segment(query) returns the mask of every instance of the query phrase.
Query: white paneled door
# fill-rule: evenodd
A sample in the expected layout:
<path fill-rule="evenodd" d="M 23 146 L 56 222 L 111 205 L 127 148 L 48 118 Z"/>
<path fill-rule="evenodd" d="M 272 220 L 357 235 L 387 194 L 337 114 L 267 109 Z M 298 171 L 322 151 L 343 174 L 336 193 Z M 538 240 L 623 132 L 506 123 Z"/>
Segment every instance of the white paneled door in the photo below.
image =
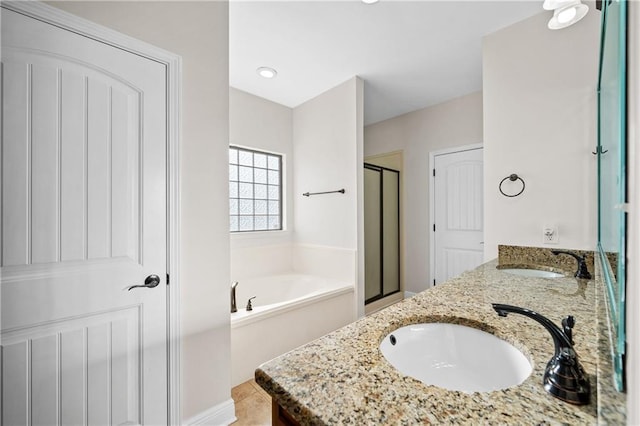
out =
<path fill-rule="evenodd" d="M 438 284 L 480 265 L 483 260 L 483 157 L 482 148 L 478 148 L 434 156 L 434 199 L 435 265 L 434 284 Z"/>
<path fill-rule="evenodd" d="M 167 235 L 166 176 L 167 106 L 165 65 L 13 11 L 2 9 L 2 214 L 1 263 L 2 425 L 100 425 L 167 424 Z"/>

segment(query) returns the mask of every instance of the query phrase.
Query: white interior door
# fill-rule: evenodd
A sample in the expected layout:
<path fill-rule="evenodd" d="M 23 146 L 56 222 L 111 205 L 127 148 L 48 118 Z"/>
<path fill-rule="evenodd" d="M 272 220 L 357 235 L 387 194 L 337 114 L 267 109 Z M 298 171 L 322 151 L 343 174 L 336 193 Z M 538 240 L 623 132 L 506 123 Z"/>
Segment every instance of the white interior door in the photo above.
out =
<path fill-rule="evenodd" d="M 2 234 L 1 263 L 2 425 L 167 424 L 166 159 L 166 69 L 162 64 L 29 17 L 2 8 Z M 158 275 L 160 284 L 154 288 L 141 287 L 128 291 L 126 286 L 143 284 L 149 275 Z"/>
<path fill-rule="evenodd" d="M 483 157 L 482 148 L 478 148 L 434 156 L 434 202 L 435 262 L 434 284 L 441 283 L 481 264 L 483 260 Z"/>

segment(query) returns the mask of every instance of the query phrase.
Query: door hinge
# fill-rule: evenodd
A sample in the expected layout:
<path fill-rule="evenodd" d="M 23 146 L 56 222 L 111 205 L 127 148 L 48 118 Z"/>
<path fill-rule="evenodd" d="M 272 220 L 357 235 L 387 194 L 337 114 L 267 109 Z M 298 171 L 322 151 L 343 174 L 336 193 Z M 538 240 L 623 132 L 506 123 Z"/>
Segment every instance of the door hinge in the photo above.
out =
<path fill-rule="evenodd" d="M 436 226 L 434 222 L 433 226 L 433 230 L 435 233 L 436 229 Z"/>
<path fill-rule="evenodd" d="M 170 277 L 168 273 L 166 275 L 166 285 L 169 285 L 170 281 Z"/>
<path fill-rule="evenodd" d="M 436 174 L 436 171 L 434 167 L 433 171 L 433 175 L 435 178 Z"/>
<path fill-rule="evenodd" d="M 433 280 L 433 284 L 435 287 L 436 283 L 436 281 L 434 278 Z"/>

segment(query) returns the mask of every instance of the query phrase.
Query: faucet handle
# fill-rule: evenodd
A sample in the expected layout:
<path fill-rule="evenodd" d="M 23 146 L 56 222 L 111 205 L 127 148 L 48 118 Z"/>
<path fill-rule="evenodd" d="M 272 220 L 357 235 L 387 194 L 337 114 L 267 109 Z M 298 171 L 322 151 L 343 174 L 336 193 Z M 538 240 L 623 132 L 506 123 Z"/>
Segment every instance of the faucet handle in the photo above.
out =
<path fill-rule="evenodd" d="M 568 339 L 573 346 L 574 342 L 572 339 L 572 328 L 573 328 L 575 324 L 575 320 L 573 316 L 570 315 L 565 318 L 562 321 L 563 330 Z"/>
<path fill-rule="evenodd" d="M 578 269 L 575 276 L 578 278 L 587 279 L 592 279 L 592 276 L 588 270 L 586 260 L 587 257 L 585 253 L 581 257 L 580 261 L 578 263 Z"/>
<path fill-rule="evenodd" d="M 256 298 L 256 296 L 252 296 L 254 297 L 249 298 L 246 306 L 246 310 L 248 311 L 252 311 L 253 309 L 251 300 Z"/>

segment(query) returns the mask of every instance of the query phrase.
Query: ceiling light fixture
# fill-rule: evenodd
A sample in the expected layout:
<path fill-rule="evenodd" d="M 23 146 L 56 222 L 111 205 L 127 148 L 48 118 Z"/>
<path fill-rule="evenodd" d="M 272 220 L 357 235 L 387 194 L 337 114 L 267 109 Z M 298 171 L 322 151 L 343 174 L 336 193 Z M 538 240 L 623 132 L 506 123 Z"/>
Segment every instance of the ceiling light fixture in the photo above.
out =
<path fill-rule="evenodd" d="M 543 7 L 544 10 L 554 10 L 559 8 L 570 3 L 573 3 L 574 0 L 544 0 Z"/>
<path fill-rule="evenodd" d="M 277 73 L 278 72 L 274 69 L 269 67 L 258 67 L 256 71 L 261 77 L 269 79 L 276 77 Z"/>
<path fill-rule="evenodd" d="M 543 8 L 547 10 L 554 10 L 554 15 L 548 23 L 548 28 L 554 30 L 565 28 L 576 23 L 586 16 L 589 9 L 587 5 L 582 4 L 580 0 L 544 0 Z"/>
<path fill-rule="evenodd" d="M 374 4 L 378 2 L 380 0 L 361 0 L 363 3 L 368 4 Z"/>

